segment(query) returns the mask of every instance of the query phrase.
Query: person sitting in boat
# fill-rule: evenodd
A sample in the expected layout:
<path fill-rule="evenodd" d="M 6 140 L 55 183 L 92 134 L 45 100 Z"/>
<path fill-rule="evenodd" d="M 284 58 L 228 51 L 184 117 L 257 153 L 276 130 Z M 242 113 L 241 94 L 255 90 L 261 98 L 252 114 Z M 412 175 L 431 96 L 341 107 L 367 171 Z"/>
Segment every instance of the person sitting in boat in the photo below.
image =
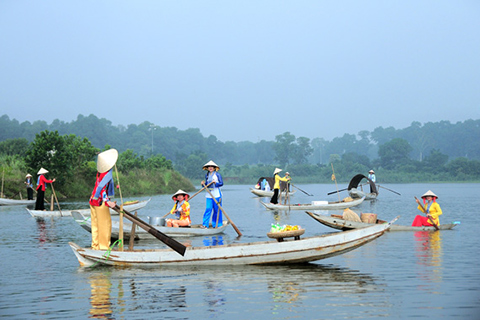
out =
<path fill-rule="evenodd" d="M 435 200 L 439 198 L 429 189 L 422 197 L 424 205 L 421 204 L 420 200 L 416 199 L 416 201 L 418 204 L 418 209 L 427 215 L 426 216 L 418 215 L 415 218 L 412 225 L 417 227 L 422 226 L 433 226 L 432 222 L 438 226 L 440 225 L 439 216 L 443 214 L 439 204 Z"/>
<path fill-rule="evenodd" d="M 278 168 L 277 167 L 274 171 L 274 177 L 275 181 L 274 186 L 274 193 L 270 201 L 270 203 L 274 204 L 278 204 L 278 198 L 280 186 L 280 181 L 284 181 L 286 182 L 291 180 L 290 176 L 289 175 L 287 171 L 287 174 L 283 178 L 279 176 L 279 174 L 282 170 Z"/>
<path fill-rule="evenodd" d="M 110 149 L 100 153 L 97 158 L 97 175 L 94 189 L 89 200 L 91 215 L 91 219 L 92 249 L 97 250 L 108 250 L 110 245 L 111 233 L 111 217 L 109 208 L 112 208 L 116 206 L 116 202 L 110 200 L 110 197 L 114 197 L 114 189 L 115 189 L 112 170 L 118 158 L 118 151 L 115 149 Z"/>
<path fill-rule="evenodd" d="M 35 210 L 40 210 L 44 211 L 45 210 L 44 203 L 44 198 L 46 187 L 46 183 L 52 183 L 56 181 L 56 179 L 48 180 L 45 178 L 45 174 L 50 172 L 42 167 L 37 173 L 38 177 L 37 186 L 37 197 L 35 206 Z"/>
<path fill-rule="evenodd" d="M 25 178 L 25 182 L 27 189 L 27 196 L 28 200 L 33 200 L 33 182 L 32 175 L 28 173 Z"/>
<path fill-rule="evenodd" d="M 175 202 L 174 206 L 170 212 L 171 215 L 176 215 L 176 219 L 166 219 L 167 227 L 173 227 L 177 228 L 183 226 L 181 227 L 190 226 L 191 222 L 190 215 L 190 206 L 188 202 L 189 194 L 180 189 L 171 197 Z"/>

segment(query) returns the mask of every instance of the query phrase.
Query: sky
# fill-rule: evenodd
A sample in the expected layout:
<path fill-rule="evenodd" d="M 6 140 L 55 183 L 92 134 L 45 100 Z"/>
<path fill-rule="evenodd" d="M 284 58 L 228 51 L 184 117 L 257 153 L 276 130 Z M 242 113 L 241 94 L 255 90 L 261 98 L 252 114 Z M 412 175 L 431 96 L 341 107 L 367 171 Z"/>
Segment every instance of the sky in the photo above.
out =
<path fill-rule="evenodd" d="M 330 139 L 380 127 L 402 129 L 417 121 L 422 124 L 447 120 L 453 123 L 480 118 L 480 1 L 429 0 L 313 1 L 160 1 L 128 1 L 0 0 L 0 114 L 21 122 L 43 120 L 50 124 L 55 118 L 69 123 L 81 115 L 108 119 L 115 126 L 149 122 L 161 127 L 198 128 L 204 136 L 214 135 L 221 141 L 273 141 L 277 135 L 289 132 L 297 137 Z"/>

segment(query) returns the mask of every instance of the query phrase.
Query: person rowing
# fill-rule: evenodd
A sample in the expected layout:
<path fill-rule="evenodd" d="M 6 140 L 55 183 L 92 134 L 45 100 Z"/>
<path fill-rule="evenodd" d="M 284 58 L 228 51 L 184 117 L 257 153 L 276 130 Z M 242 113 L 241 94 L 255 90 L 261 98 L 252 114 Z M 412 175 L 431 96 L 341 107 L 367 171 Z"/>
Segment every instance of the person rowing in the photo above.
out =
<path fill-rule="evenodd" d="M 439 198 L 430 189 L 421 197 L 423 200 L 423 206 L 418 198 L 415 198 L 418 205 L 419 210 L 426 214 L 426 216 L 418 215 L 413 220 L 412 226 L 439 226 L 440 224 L 439 220 L 439 216 L 443 214 L 439 204 L 435 200 Z"/>

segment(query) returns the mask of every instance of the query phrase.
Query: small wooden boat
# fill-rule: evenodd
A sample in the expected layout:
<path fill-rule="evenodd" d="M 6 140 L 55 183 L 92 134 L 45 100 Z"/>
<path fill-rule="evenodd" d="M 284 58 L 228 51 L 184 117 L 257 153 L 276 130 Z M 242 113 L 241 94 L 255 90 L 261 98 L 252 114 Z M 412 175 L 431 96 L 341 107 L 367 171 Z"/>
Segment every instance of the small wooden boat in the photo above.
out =
<path fill-rule="evenodd" d="M 250 188 L 251 192 L 252 193 L 257 196 L 262 197 L 272 197 L 274 192 L 273 191 L 269 191 L 252 188 Z M 295 194 L 296 190 L 295 190 L 288 192 L 289 196 L 293 196 Z M 282 197 L 286 196 L 286 192 L 281 192 Z"/>
<path fill-rule="evenodd" d="M 183 256 L 169 249 L 141 249 L 128 251 L 108 250 L 94 250 L 90 248 L 83 248 L 74 243 L 69 243 L 81 266 L 91 266 L 95 264 L 103 264 L 123 267 L 128 266 L 149 266 L 158 267 L 168 265 L 264 265 L 305 263 L 339 255 L 358 248 L 379 237 L 388 229 L 395 220 L 390 223 L 375 225 L 370 227 L 343 232 L 338 232 L 296 240 L 287 240 L 280 242 L 275 240 L 252 243 L 237 243 L 225 245 L 201 247 L 188 247 Z"/>
<path fill-rule="evenodd" d="M 61 211 L 57 210 L 51 211 L 31 210 L 27 208 L 26 210 L 35 218 L 56 217 L 61 217 L 72 216 L 72 211 L 76 211 L 81 213 L 81 214 L 86 216 L 90 216 L 90 209 L 62 210 Z M 138 210 L 146 206 L 151 199 L 140 201 L 133 201 L 125 202 L 124 208 L 130 211 Z M 118 213 L 112 209 L 110 209 L 110 215 L 118 215 Z"/>
<path fill-rule="evenodd" d="M 363 197 L 366 199 L 364 200 L 374 200 L 377 198 L 378 194 L 379 193 L 367 193 L 362 190 L 360 190 L 356 188 L 351 188 L 353 189 L 348 190 L 349 195 L 354 199 L 357 199 Z"/>
<path fill-rule="evenodd" d="M 378 191 L 374 182 L 366 176 L 362 174 L 356 174 L 351 180 L 347 189 L 350 196 L 351 197 L 355 199 L 365 197 L 365 200 L 375 200 L 377 197 L 379 192 Z M 364 192 L 363 189 L 358 189 L 360 183 L 363 179 L 367 180 L 368 188 L 370 188 L 370 192 Z M 363 188 L 362 185 L 361 188 Z"/>
<path fill-rule="evenodd" d="M 207 236 L 220 234 L 224 232 L 228 225 L 228 221 L 224 221 L 224 223 L 221 227 L 215 228 L 202 228 L 200 224 L 196 225 L 192 225 L 189 227 L 180 227 L 178 228 L 149 224 L 154 228 L 163 233 L 169 236 L 177 237 L 200 236 Z M 72 211 L 72 216 L 74 219 L 82 228 L 91 233 L 91 224 L 90 215 L 86 216 L 79 212 L 80 211 Z M 135 239 L 154 239 L 156 238 L 145 230 L 137 226 L 135 230 Z M 118 240 L 120 227 L 118 220 L 112 220 L 112 230 L 111 237 Z M 124 220 L 123 227 L 123 235 L 124 239 L 129 239 L 132 226 L 131 222 Z"/>
<path fill-rule="evenodd" d="M 322 215 L 307 211 L 307 213 L 313 218 L 326 226 L 336 229 L 346 231 L 344 230 L 349 230 L 368 227 L 373 225 L 386 224 L 387 221 L 377 219 L 375 224 L 371 223 L 359 222 L 348 220 L 343 219 L 341 215 L 334 215 L 334 214 L 330 216 Z M 435 231 L 436 229 L 432 226 L 426 226 L 418 227 L 399 225 L 394 224 L 390 227 L 389 231 Z M 443 224 L 438 226 L 440 230 L 449 230 L 455 227 L 456 223 L 452 223 L 450 224 Z"/>
<path fill-rule="evenodd" d="M 343 201 L 314 201 L 310 204 L 289 204 L 291 205 L 275 204 L 261 202 L 267 209 L 272 210 L 340 210 L 360 205 L 364 201 L 365 197 L 349 201 L 341 200 Z"/>
<path fill-rule="evenodd" d="M 36 200 L 18 199 L 12 199 L 4 198 L 0 198 L 0 205 L 8 206 L 13 205 L 28 205 L 35 204 Z"/>

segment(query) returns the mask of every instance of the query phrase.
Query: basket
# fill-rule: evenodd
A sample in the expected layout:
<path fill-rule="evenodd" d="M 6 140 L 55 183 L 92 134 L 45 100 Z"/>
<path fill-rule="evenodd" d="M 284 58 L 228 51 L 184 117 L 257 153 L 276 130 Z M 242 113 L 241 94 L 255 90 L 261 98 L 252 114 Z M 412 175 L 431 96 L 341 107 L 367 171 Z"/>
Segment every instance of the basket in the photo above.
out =
<path fill-rule="evenodd" d="M 361 216 L 361 221 L 365 223 L 374 224 L 376 223 L 377 219 L 377 214 L 369 213 L 362 213 Z"/>
<path fill-rule="evenodd" d="M 277 239 L 281 239 L 291 237 L 298 237 L 303 234 L 304 234 L 305 230 L 306 229 L 299 229 L 297 230 L 288 231 L 276 232 L 271 232 L 267 233 L 267 236 L 270 238 Z"/>

